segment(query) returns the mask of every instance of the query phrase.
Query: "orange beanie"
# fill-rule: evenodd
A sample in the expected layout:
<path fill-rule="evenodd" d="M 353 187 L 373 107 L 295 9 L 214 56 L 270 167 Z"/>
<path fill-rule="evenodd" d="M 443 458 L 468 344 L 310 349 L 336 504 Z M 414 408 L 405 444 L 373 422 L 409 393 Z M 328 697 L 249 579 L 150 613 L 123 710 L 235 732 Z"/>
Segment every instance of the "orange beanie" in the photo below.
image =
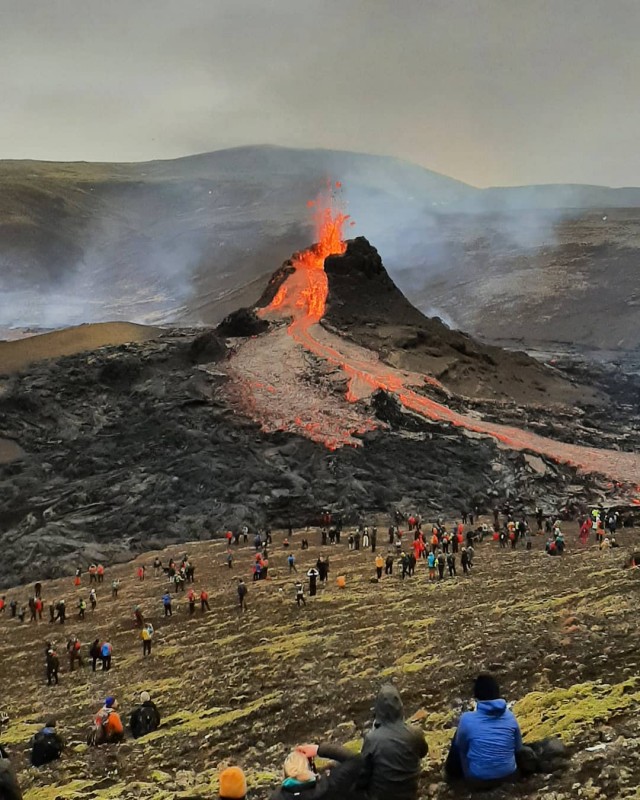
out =
<path fill-rule="evenodd" d="M 220 798 L 224 798 L 224 800 L 243 800 L 247 793 L 247 783 L 243 771 L 238 767 L 230 767 L 220 772 L 220 783 L 219 792 Z"/>

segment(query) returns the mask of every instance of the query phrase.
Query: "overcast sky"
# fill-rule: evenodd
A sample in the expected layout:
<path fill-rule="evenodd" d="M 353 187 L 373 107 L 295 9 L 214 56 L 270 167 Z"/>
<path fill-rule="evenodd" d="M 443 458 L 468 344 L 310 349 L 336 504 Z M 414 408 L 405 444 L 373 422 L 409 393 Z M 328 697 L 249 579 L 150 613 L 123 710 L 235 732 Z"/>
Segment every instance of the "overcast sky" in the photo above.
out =
<path fill-rule="evenodd" d="M 640 0 L 0 0 L 0 158 L 126 161 L 168 158 L 242 144 L 263 143 L 344 149 L 399 156 L 476 185 L 571 182 L 640 186 Z"/>

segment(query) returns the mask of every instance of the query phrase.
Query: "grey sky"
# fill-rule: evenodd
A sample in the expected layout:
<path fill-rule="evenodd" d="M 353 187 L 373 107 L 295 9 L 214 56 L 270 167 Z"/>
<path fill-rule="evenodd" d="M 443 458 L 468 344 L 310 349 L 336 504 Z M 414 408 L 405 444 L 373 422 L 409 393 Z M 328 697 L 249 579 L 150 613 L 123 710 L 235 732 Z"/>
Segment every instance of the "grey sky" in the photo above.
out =
<path fill-rule="evenodd" d="M 477 185 L 564 182 L 640 185 L 640 0 L 0 0 L 0 158 L 126 161 L 173 157 L 241 144 L 262 143 L 358 150 L 399 156 Z"/>

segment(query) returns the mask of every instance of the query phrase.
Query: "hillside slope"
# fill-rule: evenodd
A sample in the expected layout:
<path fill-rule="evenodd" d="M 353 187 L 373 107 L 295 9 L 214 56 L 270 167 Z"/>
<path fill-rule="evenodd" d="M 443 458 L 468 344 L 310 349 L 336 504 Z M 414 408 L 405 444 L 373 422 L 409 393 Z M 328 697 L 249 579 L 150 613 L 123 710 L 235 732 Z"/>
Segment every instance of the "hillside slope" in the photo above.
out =
<path fill-rule="evenodd" d="M 136 342 L 142 342 L 160 335 L 160 329 L 128 323 L 103 323 L 89 324 L 29 337 L 10 342 L 0 341 L 0 375 L 8 375 L 23 369 L 33 363 L 49 360 L 107 347 Z"/>
<path fill-rule="evenodd" d="M 458 715 L 468 707 L 472 680 L 480 669 L 495 673 L 522 726 L 525 742 L 556 734 L 570 747 L 571 759 L 565 773 L 535 776 L 508 791 L 520 798 L 574 797 L 576 783 L 590 792 L 583 797 L 631 797 L 640 783 L 638 654 L 634 638 L 639 572 L 621 568 L 627 553 L 639 542 L 637 533 L 622 533 L 623 549 L 604 553 L 592 548 L 549 559 L 537 538 L 532 552 L 499 550 L 493 542 L 478 545 L 471 577 L 446 578 L 440 583 L 428 583 L 425 562 L 419 562 L 415 576 L 402 581 L 397 573 L 373 584 L 373 556 L 369 550 L 348 551 L 346 543 L 322 549 L 317 528 L 292 537 L 299 575 L 289 576 L 282 532 L 275 532 L 269 555 L 271 579 L 255 584 L 250 580 L 254 549 L 250 543 L 234 549 L 234 569 L 227 569 L 223 543 L 199 543 L 160 552 L 163 564 L 187 551 L 195 566 L 196 590 L 207 589 L 212 611 L 189 617 L 184 594 L 176 597 L 172 618 L 162 618 L 161 597 L 168 584 L 152 574 L 153 551 L 126 565 L 107 568 L 105 588 L 98 587 L 98 608 L 83 621 L 77 620 L 77 600 L 88 595 L 87 576 L 78 590 L 69 579 L 44 583 L 45 601 L 65 598 L 69 613 L 67 625 L 30 624 L 0 616 L 0 670 L 7 676 L 20 663 L 20 681 L 12 681 L 3 693 L 0 707 L 11 719 L 0 737 L 17 765 L 26 800 L 108 799 L 168 800 L 215 796 L 218 768 L 236 762 L 246 770 L 253 800 L 265 800 L 280 779 L 283 760 L 290 749 L 301 742 L 332 740 L 357 748 L 370 723 L 372 700 L 381 684 L 392 680 L 403 696 L 406 713 L 424 729 L 430 751 L 422 766 L 420 797 L 451 798 L 440 773 Z M 92 750 L 84 744 L 88 726 L 108 694 L 117 696 L 125 721 L 142 691 L 149 691 L 163 713 L 163 726 L 150 736 Z M 40 769 L 27 768 L 30 736 L 54 713 L 69 746 L 61 761 Z M 321 554 L 330 556 L 329 582 L 302 609 L 295 606 L 293 585 Z M 93 674 L 86 662 L 88 645 L 96 636 L 113 644 L 113 669 Z M 152 655 L 144 660 L 131 612 L 136 604 L 157 629 Z M 60 686 L 45 686 L 43 642 L 54 641 L 61 656 Z M 66 639 L 76 633 L 83 644 L 84 667 L 69 674 L 64 655 Z M 239 614 L 235 586 L 240 575 L 249 583 L 248 612 Z M 122 580 L 118 600 L 111 600 L 109 584 L 116 577 Z M 25 603 L 29 589 L 9 590 L 6 596 Z M 141 564 L 148 566 L 144 583 L 134 576 Z M 344 591 L 334 585 L 337 575 L 347 576 Z M 303 534 L 311 541 L 309 551 L 299 550 Z"/>
<path fill-rule="evenodd" d="M 631 277 L 640 245 L 640 190 L 573 186 L 516 187 L 480 190 L 397 159 L 344 152 L 263 147 L 244 147 L 168 161 L 129 165 L 0 161 L 0 329 L 11 326 L 48 328 L 96 321 L 123 320 L 149 324 L 166 322 L 215 323 L 236 307 L 254 303 L 273 263 L 279 263 L 311 238 L 312 223 L 306 203 L 331 181 L 342 181 L 343 195 L 356 226 L 352 233 L 365 235 L 376 243 L 392 275 L 411 300 L 429 315 L 441 314 L 458 326 L 486 339 L 513 338 L 574 341 L 600 347 L 636 347 L 640 333 L 633 321 L 638 297 Z M 604 277 L 608 277 L 606 304 L 600 295 Z M 615 325 L 603 306 L 616 307 Z M 589 324 L 575 324 L 586 308 Z"/>

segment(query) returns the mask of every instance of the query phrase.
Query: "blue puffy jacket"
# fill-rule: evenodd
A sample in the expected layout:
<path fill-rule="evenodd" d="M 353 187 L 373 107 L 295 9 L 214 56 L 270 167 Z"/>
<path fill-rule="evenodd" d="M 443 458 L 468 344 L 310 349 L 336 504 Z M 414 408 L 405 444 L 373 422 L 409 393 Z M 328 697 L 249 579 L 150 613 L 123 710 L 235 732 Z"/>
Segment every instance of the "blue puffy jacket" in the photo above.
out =
<path fill-rule="evenodd" d="M 506 701 L 502 699 L 478 702 L 476 711 L 463 713 L 455 737 L 455 744 L 459 750 L 465 777 L 477 780 L 498 780 L 506 777 L 517 770 L 515 755 L 522 747 L 522 737 L 516 718 L 507 707 Z"/>

